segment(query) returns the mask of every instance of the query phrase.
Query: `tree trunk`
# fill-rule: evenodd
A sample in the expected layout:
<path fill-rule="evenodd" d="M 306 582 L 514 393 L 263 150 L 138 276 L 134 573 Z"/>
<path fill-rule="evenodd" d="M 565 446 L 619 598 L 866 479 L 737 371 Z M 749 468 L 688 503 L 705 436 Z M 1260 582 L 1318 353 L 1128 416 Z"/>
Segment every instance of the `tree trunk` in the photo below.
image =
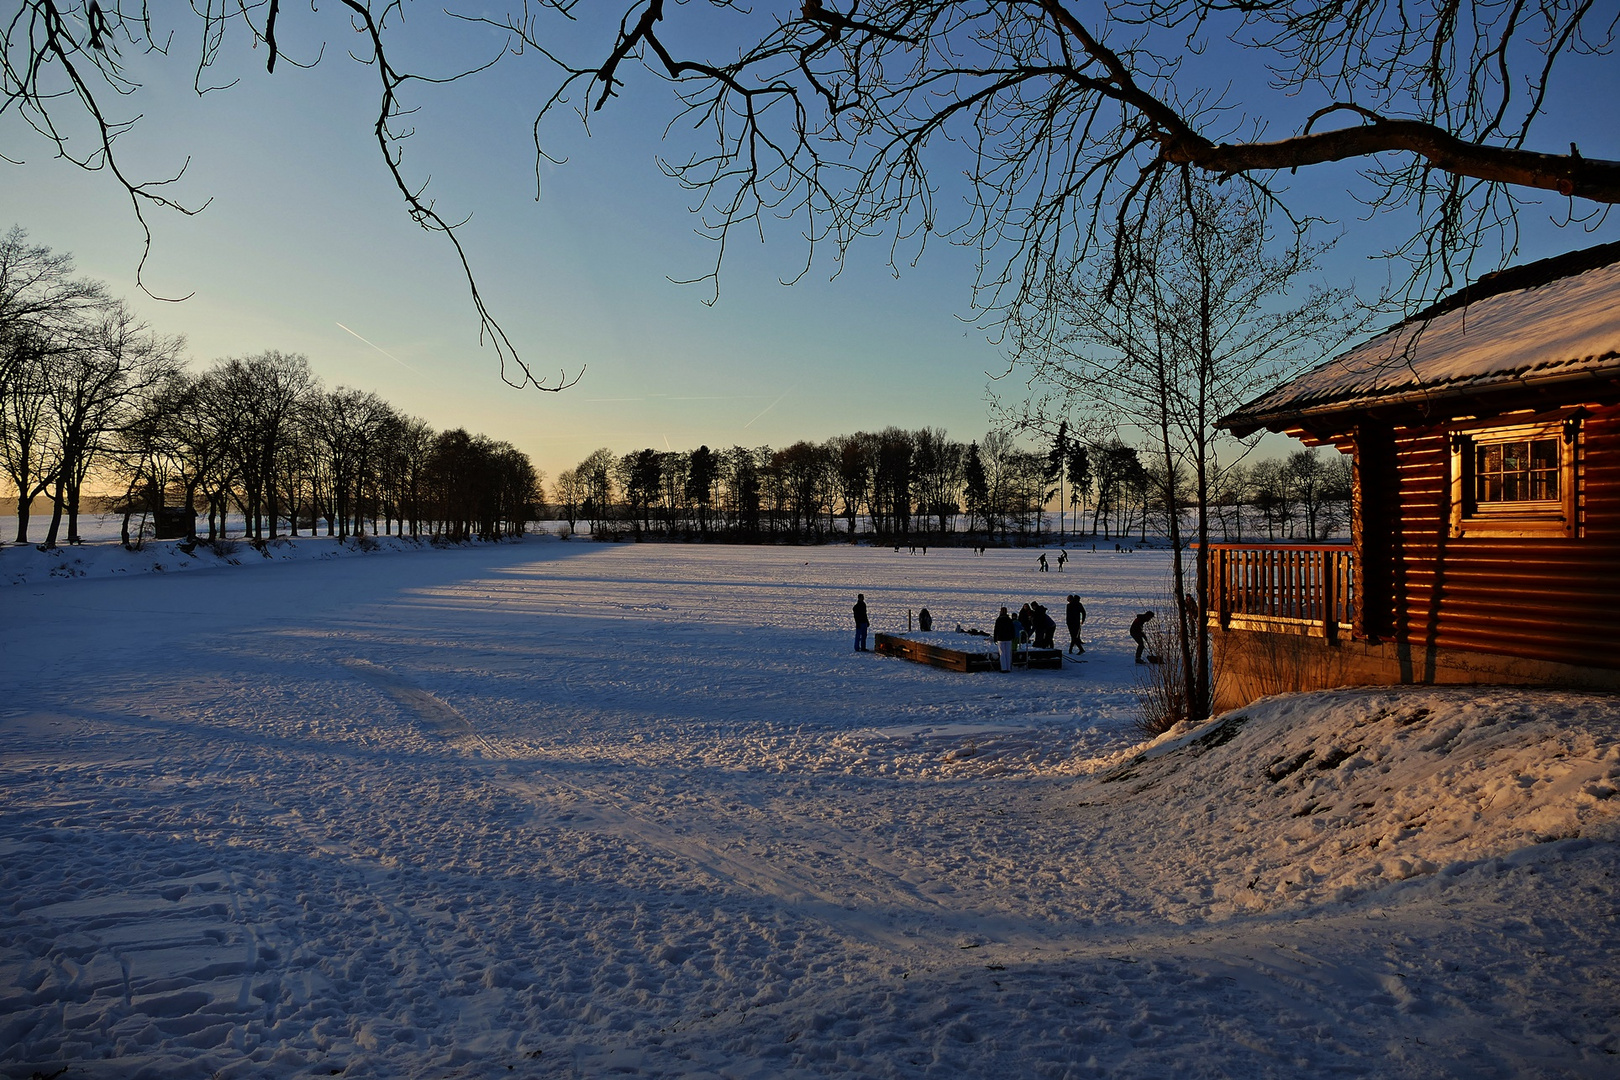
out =
<path fill-rule="evenodd" d="M 69 482 L 67 490 L 67 542 L 71 545 L 77 545 L 83 543 L 78 528 L 82 482 L 78 479 L 74 479 Z"/>
<path fill-rule="evenodd" d="M 279 507 L 272 456 L 267 453 L 264 462 L 263 474 L 266 478 L 266 507 L 268 522 L 269 539 L 275 540 L 278 535 L 278 523 L 277 519 Z"/>
<path fill-rule="evenodd" d="M 51 520 L 43 546 L 48 549 L 56 547 L 65 504 L 65 480 L 66 466 L 64 462 L 64 467 L 57 477 L 52 498 L 53 507 Z"/>

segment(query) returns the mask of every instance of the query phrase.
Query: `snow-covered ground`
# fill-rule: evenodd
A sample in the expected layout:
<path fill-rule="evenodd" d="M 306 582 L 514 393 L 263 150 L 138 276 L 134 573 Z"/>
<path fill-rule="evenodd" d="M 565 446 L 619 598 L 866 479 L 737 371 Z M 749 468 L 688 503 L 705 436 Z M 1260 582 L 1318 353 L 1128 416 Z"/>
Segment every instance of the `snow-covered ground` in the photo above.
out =
<path fill-rule="evenodd" d="M 0 549 L 0 1075 L 84 1077 L 521 1076 L 1613 1076 L 1620 1074 L 1619 703 L 1608 697 L 1516 691 L 1346 691 L 1261 702 L 1202 730 L 1134 746 L 1130 615 L 1164 595 L 1165 554 L 1078 551 L 1065 573 L 1036 574 L 1032 552 L 608 545 L 537 538 L 521 543 L 359 554 L 323 540 L 179 574 L 142 572 L 172 557 L 156 544 L 135 558 L 88 545 L 40 571 L 34 548 Z M 864 591 L 877 630 L 904 629 L 906 610 L 929 606 L 937 626 L 988 625 L 999 605 L 1080 593 L 1089 611 L 1086 660 L 1058 671 L 958 674 L 851 651 L 850 604 Z"/>

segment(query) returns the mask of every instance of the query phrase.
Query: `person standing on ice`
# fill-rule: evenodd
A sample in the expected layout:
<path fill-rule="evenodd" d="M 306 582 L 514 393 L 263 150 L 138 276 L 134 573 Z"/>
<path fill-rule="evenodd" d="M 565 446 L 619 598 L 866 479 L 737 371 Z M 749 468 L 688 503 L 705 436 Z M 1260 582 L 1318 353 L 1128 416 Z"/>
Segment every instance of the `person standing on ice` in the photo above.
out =
<path fill-rule="evenodd" d="M 857 594 L 857 600 L 852 609 L 855 625 L 855 651 L 867 651 L 866 642 L 869 620 L 863 594 Z"/>
<path fill-rule="evenodd" d="M 1083 655 L 1085 651 L 1081 639 L 1080 629 L 1086 617 L 1085 608 L 1077 595 L 1072 594 L 1067 597 L 1066 616 L 1066 622 L 1070 639 L 1069 652 L 1077 652 Z"/>
<path fill-rule="evenodd" d="M 1047 556 L 1044 552 L 1040 554 L 1038 561 L 1039 571 L 1042 572 L 1046 572 L 1050 571 Z"/>
<path fill-rule="evenodd" d="M 918 618 L 918 625 L 921 632 L 930 632 L 932 625 L 932 616 L 928 609 L 925 607 L 919 611 Z"/>
<path fill-rule="evenodd" d="M 1034 631 L 1033 635 L 1035 647 L 1045 649 L 1053 648 L 1056 626 L 1044 605 L 1032 602 L 1031 606 L 1034 620 Z"/>
<path fill-rule="evenodd" d="M 1146 624 L 1155 618 L 1155 613 L 1151 610 L 1137 614 L 1130 627 L 1130 635 L 1136 643 L 1136 650 L 1135 663 L 1140 664 L 1144 663 L 1143 653 L 1146 646 L 1145 633 Z"/>
<path fill-rule="evenodd" d="M 1012 669 L 1013 645 L 1018 633 L 1014 619 L 1009 614 L 1007 608 L 1003 605 L 994 625 L 992 640 L 996 645 L 999 653 L 1000 671 L 1009 673 Z"/>

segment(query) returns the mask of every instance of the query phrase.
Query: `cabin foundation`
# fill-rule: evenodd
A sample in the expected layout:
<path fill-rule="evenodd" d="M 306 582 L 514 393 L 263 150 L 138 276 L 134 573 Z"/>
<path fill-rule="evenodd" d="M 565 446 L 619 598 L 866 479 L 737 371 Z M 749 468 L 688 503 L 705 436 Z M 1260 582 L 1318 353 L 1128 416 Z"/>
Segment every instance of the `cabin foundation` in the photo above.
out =
<path fill-rule="evenodd" d="M 1268 695 L 1357 686 L 1468 685 L 1523 685 L 1620 692 L 1620 670 L 1600 668 L 1438 646 L 1419 646 L 1393 641 L 1342 640 L 1335 642 L 1307 634 L 1248 630 L 1222 630 L 1212 627 L 1215 674 L 1214 708 L 1218 712 L 1240 707 Z"/>

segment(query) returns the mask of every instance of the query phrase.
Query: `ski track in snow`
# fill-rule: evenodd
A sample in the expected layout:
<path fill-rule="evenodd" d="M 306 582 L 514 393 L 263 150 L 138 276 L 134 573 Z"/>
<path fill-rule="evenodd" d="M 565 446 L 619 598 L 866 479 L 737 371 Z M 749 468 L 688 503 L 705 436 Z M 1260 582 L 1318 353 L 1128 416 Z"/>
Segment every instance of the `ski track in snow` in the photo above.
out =
<path fill-rule="evenodd" d="M 1511 691 L 1351 691 L 1258 703 L 1221 727 L 1134 745 L 1130 613 L 1164 604 L 1165 554 L 1076 551 L 1066 573 L 1035 574 L 1033 552 L 598 545 L 537 539 L 528 543 L 161 574 L 14 575 L 0 598 L 0 1075 L 84 1077 L 903 1076 L 1617 1076 L 1616 789 L 1620 784 L 1620 708 L 1609 698 Z M 849 604 L 865 591 L 877 630 L 903 628 L 906 608 L 930 607 L 938 626 L 990 624 L 998 605 L 1080 591 L 1088 606 L 1086 662 L 1057 671 L 962 675 L 850 651 Z"/>

